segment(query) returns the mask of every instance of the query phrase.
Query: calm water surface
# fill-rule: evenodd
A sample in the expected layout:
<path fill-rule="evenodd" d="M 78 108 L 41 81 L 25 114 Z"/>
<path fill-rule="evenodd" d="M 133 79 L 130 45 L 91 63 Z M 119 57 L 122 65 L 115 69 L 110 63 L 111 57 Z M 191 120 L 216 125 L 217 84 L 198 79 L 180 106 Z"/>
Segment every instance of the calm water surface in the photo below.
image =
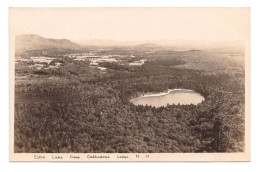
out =
<path fill-rule="evenodd" d="M 166 106 L 167 106 L 168 103 L 169 105 L 176 104 L 187 105 L 192 104 L 196 105 L 204 100 L 204 97 L 200 94 L 192 90 L 180 89 L 176 89 L 172 90 L 169 90 L 168 93 L 161 93 L 149 95 L 142 96 L 131 100 L 131 102 L 135 105 L 149 105 L 157 107 Z"/>

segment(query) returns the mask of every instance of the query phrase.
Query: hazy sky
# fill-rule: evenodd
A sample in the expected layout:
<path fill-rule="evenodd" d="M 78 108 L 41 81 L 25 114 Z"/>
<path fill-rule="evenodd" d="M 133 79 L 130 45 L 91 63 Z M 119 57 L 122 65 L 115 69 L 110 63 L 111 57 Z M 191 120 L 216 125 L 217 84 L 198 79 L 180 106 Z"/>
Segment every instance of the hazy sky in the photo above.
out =
<path fill-rule="evenodd" d="M 103 39 L 126 41 L 161 40 L 191 40 L 214 41 L 228 41 L 245 40 L 249 33 L 249 8 L 10 8 L 10 32 L 16 34 L 23 34 L 28 33 L 37 34 L 44 37 L 51 38 L 64 38 L 74 40 Z"/>

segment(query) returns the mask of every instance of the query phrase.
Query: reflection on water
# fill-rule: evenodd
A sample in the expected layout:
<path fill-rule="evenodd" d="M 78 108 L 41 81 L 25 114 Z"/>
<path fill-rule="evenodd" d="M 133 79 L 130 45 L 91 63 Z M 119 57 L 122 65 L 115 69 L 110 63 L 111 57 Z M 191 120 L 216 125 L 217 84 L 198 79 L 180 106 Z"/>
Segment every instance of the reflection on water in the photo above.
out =
<path fill-rule="evenodd" d="M 198 93 L 195 92 L 195 91 L 183 89 L 176 89 L 172 90 L 169 90 L 168 93 L 163 93 L 148 95 L 142 96 L 131 100 L 131 102 L 135 105 L 149 105 L 157 107 L 166 106 L 168 103 L 169 105 L 176 104 L 185 105 L 192 104 L 196 105 L 204 100 L 204 97 Z"/>

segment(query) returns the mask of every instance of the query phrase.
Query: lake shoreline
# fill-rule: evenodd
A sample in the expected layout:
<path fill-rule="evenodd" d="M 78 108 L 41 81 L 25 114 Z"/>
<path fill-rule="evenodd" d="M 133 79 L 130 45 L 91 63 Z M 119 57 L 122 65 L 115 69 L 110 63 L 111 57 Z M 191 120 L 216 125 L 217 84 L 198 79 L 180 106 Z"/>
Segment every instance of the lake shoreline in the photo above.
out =
<path fill-rule="evenodd" d="M 130 102 L 131 102 L 137 99 L 147 97 L 152 97 L 163 96 L 168 94 L 173 91 L 187 91 L 191 92 L 195 90 L 187 89 L 168 89 L 167 92 L 152 93 L 146 93 L 141 96 L 139 96 L 130 100 Z"/>

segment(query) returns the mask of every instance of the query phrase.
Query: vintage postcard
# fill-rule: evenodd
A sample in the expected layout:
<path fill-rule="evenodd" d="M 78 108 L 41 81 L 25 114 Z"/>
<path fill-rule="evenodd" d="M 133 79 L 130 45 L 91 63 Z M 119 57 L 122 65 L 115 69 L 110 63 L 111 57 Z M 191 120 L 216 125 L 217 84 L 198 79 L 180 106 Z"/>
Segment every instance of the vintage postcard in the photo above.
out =
<path fill-rule="evenodd" d="M 9 8 L 10 81 L 10 161 L 127 161 L 250 161 L 250 8 L 213 8 L 209 7 L 199 8 L 120 8 Z"/>

